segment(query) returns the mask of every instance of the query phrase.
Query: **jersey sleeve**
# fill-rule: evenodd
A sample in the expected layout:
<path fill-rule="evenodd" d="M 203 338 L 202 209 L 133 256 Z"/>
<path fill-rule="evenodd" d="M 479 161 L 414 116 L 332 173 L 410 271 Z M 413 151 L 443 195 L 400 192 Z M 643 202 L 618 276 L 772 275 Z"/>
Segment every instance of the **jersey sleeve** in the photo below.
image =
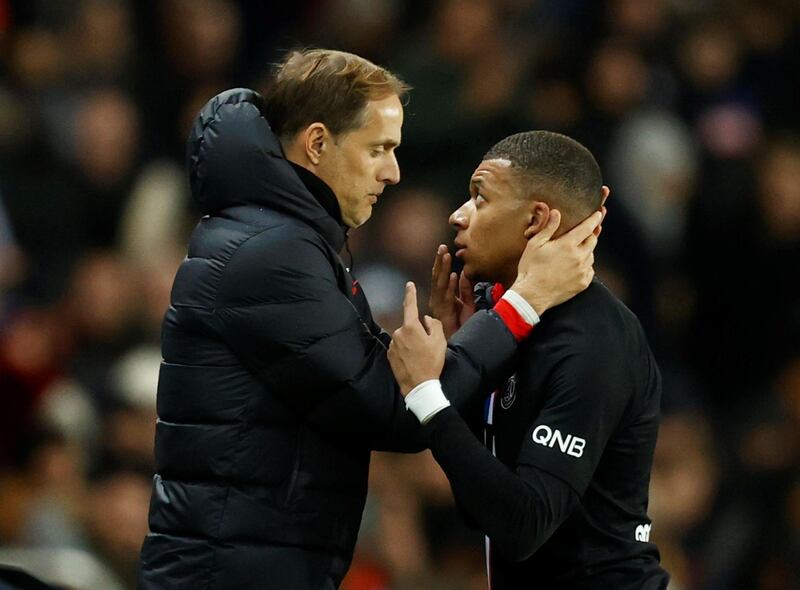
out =
<path fill-rule="evenodd" d="M 587 346 L 573 350 L 555 365 L 544 385 L 545 403 L 526 435 L 519 453 L 518 464 L 521 474 L 527 469 L 542 469 L 566 482 L 582 497 L 599 463 L 608 442 L 623 416 L 633 388 L 630 372 L 624 359 L 613 357 L 613 347 Z"/>
<path fill-rule="evenodd" d="M 442 468 L 450 483 L 456 503 L 468 519 L 490 538 L 497 551 L 507 560 L 520 561 L 529 558 L 553 533 L 578 504 L 578 496 L 570 485 L 544 471 L 529 467 L 525 472 L 511 470 L 485 448 L 474 435 L 453 408 L 447 408 L 436 415 L 426 427 L 431 434 L 431 449 L 434 457 Z"/>

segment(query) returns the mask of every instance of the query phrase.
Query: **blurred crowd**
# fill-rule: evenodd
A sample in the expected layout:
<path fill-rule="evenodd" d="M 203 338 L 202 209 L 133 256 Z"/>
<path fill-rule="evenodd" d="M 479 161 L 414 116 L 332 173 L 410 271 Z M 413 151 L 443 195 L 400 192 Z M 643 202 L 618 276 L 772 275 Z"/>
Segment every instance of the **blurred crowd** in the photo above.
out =
<path fill-rule="evenodd" d="M 597 257 L 597 275 L 639 315 L 659 361 L 664 381 L 663 418 L 651 480 L 652 535 L 673 578 L 671 590 L 800 589 L 800 4 L 795 0 L 303 0 L 281 3 L 249 0 L 0 0 L 0 564 L 11 564 L 77 589 L 131 589 L 146 527 L 153 461 L 160 324 L 188 233 L 197 221 L 182 168 L 188 126 L 203 103 L 222 89 L 241 85 L 266 90 L 270 66 L 288 49 L 312 44 L 352 51 L 393 69 L 412 85 L 399 159 L 404 180 L 381 198 L 374 220 L 350 234 L 353 265 L 377 316 L 387 330 L 397 326 L 404 282 L 412 278 L 425 290 L 436 245 L 452 239 L 446 217 L 467 195 L 468 177 L 486 149 L 509 133 L 536 128 L 563 132 L 583 142 L 596 156 L 613 191 Z M 445 478 L 428 454 L 405 456 L 374 453 L 367 509 L 347 590 L 475 590 L 485 587 L 481 536 L 461 523 Z"/>

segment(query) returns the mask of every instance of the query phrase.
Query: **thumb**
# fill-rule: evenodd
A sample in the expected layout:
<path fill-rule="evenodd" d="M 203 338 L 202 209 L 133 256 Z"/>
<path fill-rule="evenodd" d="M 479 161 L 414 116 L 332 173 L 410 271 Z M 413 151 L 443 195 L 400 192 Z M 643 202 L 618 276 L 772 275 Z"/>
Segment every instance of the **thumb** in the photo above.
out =
<path fill-rule="evenodd" d="M 425 314 L 423 321 L 426 331 L 430 336 L 437 338 L 439 337 L 444 338 L 443 325 L 441 321 L 433 318 Z"/>
<path fill-rule="evenodd" d="M 560 211 L 554 209 L 550 209 L 548 219 L 544 228 L 533 238 L 536 244 L 540 246 L 549 241 L 552 237 L 560 225 L 561 217 Z"/>

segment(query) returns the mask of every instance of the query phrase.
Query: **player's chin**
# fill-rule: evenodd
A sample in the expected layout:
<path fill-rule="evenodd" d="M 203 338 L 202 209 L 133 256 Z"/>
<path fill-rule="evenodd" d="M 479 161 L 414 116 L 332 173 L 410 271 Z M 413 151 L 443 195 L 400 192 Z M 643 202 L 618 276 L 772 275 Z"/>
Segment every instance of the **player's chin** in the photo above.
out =
<path fill-rule="evenodd" d="M 481 280 L 481 274 L 474 264 L 473 264 L 464 260 L 464 264 L 462 268 L 462 271 L 465 277 L 474 283 Z"/>
<path fill-rule="evenodd" d="M 488 265 L 482 265 L 480 260 L 465 260 L 462 269 L 465 277 L 474 284 L 481 282 L 497 282 L 496 277 L 500 274 L 488 267 Z"/>

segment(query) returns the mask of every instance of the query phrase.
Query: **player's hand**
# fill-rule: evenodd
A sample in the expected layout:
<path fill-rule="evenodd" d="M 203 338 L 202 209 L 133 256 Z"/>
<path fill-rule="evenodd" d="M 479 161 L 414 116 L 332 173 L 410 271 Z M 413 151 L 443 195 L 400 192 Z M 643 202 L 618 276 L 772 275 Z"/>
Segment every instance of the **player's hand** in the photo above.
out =
<path fill-rule="evenodd" d="M 551 210 L 547 225 L 537 234 L 530 238 L 518 265 L 518 274 L 512 288 L 526 299 L 538 314 L 542 315 L 546 310 L 568 300 L 588 287 L 594 275 L 594 251 L 606 211 L 605 206 L 599 211 L 595 212 L 573 229 L 553 241 L 552 237 L 560 223 L 561 215 L 557 210 Z M 604 196 L 607 195 L 608 188 L 603 186 Z"/>
<path fill-rule="evenodd" d="M 388 353 L 390 363 L 401 392 L 404 397 L 417 385 L 425 381 L 438 378 L 443 368 L 447 344 L 441 321 L 427 316 L 420 323 L 417 301 L 416 289 L 414 283 L 410 282 L 406 285 L 403 307 L 404 314 L 403 325 L 394 332 Z"/>
<path fill-rule="evenodd" d="M 473 282 L 468 279 L 462 269 L 459 279 L 458 285 L 459 295 L 457 299 L 459 326 L 460 327 L 476 312 L 476 306 Z"/>
<path fill-rule="evenodd" d="M 460 278 L 455 272 L 451 272 L 452 266 L 452 257 L 445 245 L 440 245 L 437 250 L 432 271 L 431 282 L 431 293 L 429 299 L 429 306 L 434 317 L 442 322 L 444 333 L 448 339 L 468 320 L 475 311 L 475 303 L 472 284 L 462 272 Z"/>

